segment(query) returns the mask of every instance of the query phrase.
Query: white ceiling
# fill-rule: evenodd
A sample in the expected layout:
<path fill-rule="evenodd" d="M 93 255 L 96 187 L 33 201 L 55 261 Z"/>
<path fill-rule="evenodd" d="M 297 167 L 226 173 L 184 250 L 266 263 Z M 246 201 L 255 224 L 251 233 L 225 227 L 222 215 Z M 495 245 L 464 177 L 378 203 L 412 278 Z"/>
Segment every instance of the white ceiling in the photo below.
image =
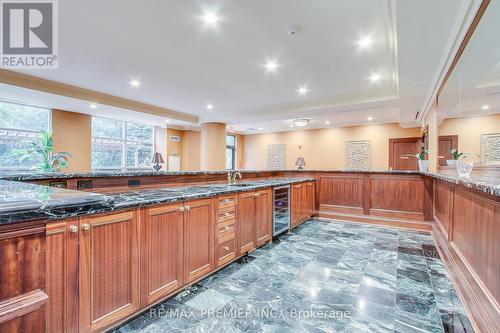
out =
<path fill-rule="evenodd" d="M 314 0 L 234 0 L 203 2 L 192 0 L 175 1 L 65 0 L 59 2 L 59 68 L 55 70 L 31 70 L 28 74 L 132 99 L 199 116 L 201 121 L 223 121 L 236 131 L 245 132 L 290 130 L 292 118 L 311 118 L 310 128 L 324 127 L 327 119 L 334 126 L 365 124 L 368 116 L 374 117 L 372 122 L 400 122 L 402 126 L 416 126 L 415 113 L 421 108 L 433 77 L 438 70 L 445 46 L 459 17 L 460 9 L 472 0 Z M 112 116 L 163 125 L 164 119 L 100 105 L 97 110 L 90 110 L 87 102 L 1 85 L 0 98 L 74 111 Z M 216 28 L 205 26 L 199 17 L 206 10 L 218 13 L 221 19 Z M 374 42 L 371 48 L 361 51 L 355 43 L 363 36 L 371 36 Z M 276 73 L 267 73 L 262 64 L 273 58 L 281 65 Z M 298 96 L 296 89 L 305 84 L 310 90 L 306 96 Z M 143 83 L 139 88 L 130 87 L 128 81 L 136 78 Z M 375 84 L 368 79 L 375 72 L 383 77 Z M 294 25 L 302 29 L 292 37 L 287 32 Z M 206 103 L 214 104 L 214 110 L 205 110 Z"/>

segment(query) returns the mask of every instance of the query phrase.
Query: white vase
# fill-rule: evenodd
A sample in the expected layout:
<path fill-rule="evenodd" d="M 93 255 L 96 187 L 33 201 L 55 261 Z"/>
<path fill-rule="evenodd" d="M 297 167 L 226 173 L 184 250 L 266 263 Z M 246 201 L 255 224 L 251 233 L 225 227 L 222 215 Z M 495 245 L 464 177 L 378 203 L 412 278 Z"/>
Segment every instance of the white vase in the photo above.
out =
<path fill-rule="evenodd" d="M 420 170 L 422 172 L 426 172 L 428 171 L 429 161 L 427 160 L 418 160 L 419 171 Z"/>
<path fill-rule="evenodd" d="M 446 160 L 447 164 L 447 166 L 456 166 L 457 162 L 458 161 L 453 159 L 451 160 Z"/>

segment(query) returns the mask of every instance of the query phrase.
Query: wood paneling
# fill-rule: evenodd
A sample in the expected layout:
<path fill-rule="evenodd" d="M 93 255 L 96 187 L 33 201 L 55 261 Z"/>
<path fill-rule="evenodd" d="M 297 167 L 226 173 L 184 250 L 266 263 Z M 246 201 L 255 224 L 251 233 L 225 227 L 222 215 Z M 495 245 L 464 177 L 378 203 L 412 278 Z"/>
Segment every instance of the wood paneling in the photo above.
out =
<path fill-rule="evenodd" d="M 80 331 L 85 332 L 100 330 L 108 325 L 133 313 L 139 308 L 139 226 L 138 217 L 135 211 L 123 212 L 82 218 L 80 228 L 80 290 L 79 294 L 80 316 Z"/>
<path fill-rule="evenodd" d="M 256 236 L 256 243 L 257 247 L 261 246 L 270 241 L 272 237 L 272 199 L 271 188 L 266 190 L 261 190 L 256 192 L 255 203 L 255 214 Z"/>
<path fill-rule="evenodd" d="M 184 226 L 184 261 L 185 283 L 189 283 L 205 275 L 214 269 L 214 208 L 213 199 L 205 199 L 203 200 L 190 201 L 185 203 Z"/>
<path fill-rule="evenodd" d="M 451 237 L 452 233 L 451 230 L 452 226 L 453 210 L 453 186 L 449 183 L 437 180 L 434 180 L 434 219 L 446 237 L 451 241 Z"/>
<path fill-rule="evenodd" d="M 142 305 L 150 304 L 164 297 L 173 291 L 181 287 L 183 283 L 183 263 L 184 255 L 183 238 L 184 208 L 183 204 L 175 203 L 177 204 L 164 205 L 145 209 L 141 226 L 141 268 L 142 274 L 141 283 Z"/>
<path fill-rule="evenodd" d="M 475 273 L 482 283 L 499 305 L 500 301 L 500 231 L 500 203 L 490 200 L 461 188 L 456 188 L 454 198 L 453 226 L 452 231 L 454 248 L 463 256 L 463 258 Z"/>
<path fill-rule="evenodd" d="M 424 212 L 423 212 L 425 196 L 425 187 L 421 176 L 417 175 L 396 175 L 372 175 L 370 178 L 370 196 L 371 200 L 370 215 L 406 218 L 424 220 Z"/>
<path fill-rule="evenodd" d="M 319 197 L 319 201 L 320 209 L 340 211 L 341 212 L 358 213 L 362 213 L 363 209 L 363 175 L 343 174 L 337 175 L 322 175 L 319 179 L 319 186 L 320 190 Z"/>
<path fill-rule="evenodd" d="M 61 222 L 47 224 L 46 241 L 46 251 L 47 255 L 46 266 L 47 271 L 46 278 L 46 292 L 49 298 L 47 305 L 47 332 L 78 332 L 78 259 L 78 243 L 79 223 L 78 219 L 71 219 Z"/>
<path fill-rule="evenodd" d="M 255 240 L 255 199 L 254 192 L 246 192 L 238 194 L 238 241 L 239 253 L 237 254 L 242 254 L 253 251 L 256 247 Z"/>
<path fill-rule="evenodd" d="M 48 297 L 44 291 L 46 282 L 45 275 L 46 268 L 45 261 L 46 257 L 44 227 L 38 227 L 23 229 L 17 229 L 15 225 L 12 230 L 4 230 L 0 237 L 0 332 L 44 332 L 46 328 L 45 323 L 46 310 L 44 305 Z"/>
<path fill-rule="evenodd" d="M 308 182 L 304 184 L 306 188 L 305 193 L 305 211 L 307 216 L 309 217 L 313 215 L 314 215 L 316 209 L 315 208 L 315 189 L 314 182 Z"/>

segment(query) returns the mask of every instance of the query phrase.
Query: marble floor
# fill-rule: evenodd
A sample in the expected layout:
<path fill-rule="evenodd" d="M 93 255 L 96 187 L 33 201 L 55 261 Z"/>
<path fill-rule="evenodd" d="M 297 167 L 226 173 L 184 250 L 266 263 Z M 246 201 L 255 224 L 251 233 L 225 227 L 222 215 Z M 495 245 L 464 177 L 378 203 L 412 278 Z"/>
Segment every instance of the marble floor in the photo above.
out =
<path fill-rule="evenodd" d="M 151 333 L 162 332 L 397 332 L 474 332 L 440 258 L 430 234 L 353 223 L 327 222 L 312 219 L 267 245 L 160 304 L 114 331 L 118 333 L 131 332 Z"/>

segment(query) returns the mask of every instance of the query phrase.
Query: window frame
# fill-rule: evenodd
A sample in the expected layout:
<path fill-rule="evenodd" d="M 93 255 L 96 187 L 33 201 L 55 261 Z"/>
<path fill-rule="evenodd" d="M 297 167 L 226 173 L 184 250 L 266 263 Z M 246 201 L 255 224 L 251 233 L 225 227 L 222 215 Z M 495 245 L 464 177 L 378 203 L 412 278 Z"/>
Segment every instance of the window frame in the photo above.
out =
<path fill-rule="evenodd" d="M 48 114 L 46 128 L 47 132 L 52 133 L 52 109 L 50 108 L 18 102 L 0 99 L 0 103 L 19 105 L 20 106 L 39 109 L 46 110 Z M 6 131 L 17 132 L 38 134 L 39 137 L 43 131 L 31 130 L 19 128 L 0 127 L 0 131 Z M 0 165 L 0 171 L 32 171 L 33 169 L 27 166 L 25 167 L 4 167 Z M 26 138 L 15 139 L 21 141 L 26 140 Z"/>
<path fill-rule="evenodd" d="M 150 144 L 152 149 L 152 156 L 155 151 L 155 127 L 156 126 L 138 122 L 127 121 L 118 119 L 96 116 L 92 116 L 92 119 L 97 118 L 105 119 L 120 122 L 122 127 L 122 138 L 116 138 L 93 136 L 93 123 L 91 126 L 91 171 L 107 171 L 118 170 L 122 171 L 133 170 L 139 171 L 140 170 L 148 170 L 152 167 L 147 166 L 143 167 L 139 166 L 127 166 L 127 148 L 137 146 L 145 146 Z M 92 165 L 93 155 L 93 149 L 94 139 L 100 140 L 104 140 L 117 141 L 116 143 L 109 143 L 112 145 L 120 146 L 122 154 L 121 157 L 121 163 L 120 167 L 95 167 Z M 151 141 L 143 140 L 133 140 L 127 139 L 127 124 L 131 124 L 144 126 L 148 126 L 152 128 L 152 137 Z M 131 145 L 130 142 L 138 143 L 138 145 Z"/>
<path fill-rule="evenodd" d="M 237 136 L 234 134 L 230 134 L 226 133 L 226 150 L 229 149 L 233 150 L 232 151 L 232 159 L 231 163 L 232 167 L 228 169 L 226 166 L 226 170 L 232 170 L 236 170 L 236 165 L 237 157 L 236 159 L 237 143 Z M 234 141 L 234 145 L 228 145 L 227 142 L 227 137 L 229 136 L 233 137 Z M 226 157 L 225 165 L 227 166 L 227 159 Z"/>

